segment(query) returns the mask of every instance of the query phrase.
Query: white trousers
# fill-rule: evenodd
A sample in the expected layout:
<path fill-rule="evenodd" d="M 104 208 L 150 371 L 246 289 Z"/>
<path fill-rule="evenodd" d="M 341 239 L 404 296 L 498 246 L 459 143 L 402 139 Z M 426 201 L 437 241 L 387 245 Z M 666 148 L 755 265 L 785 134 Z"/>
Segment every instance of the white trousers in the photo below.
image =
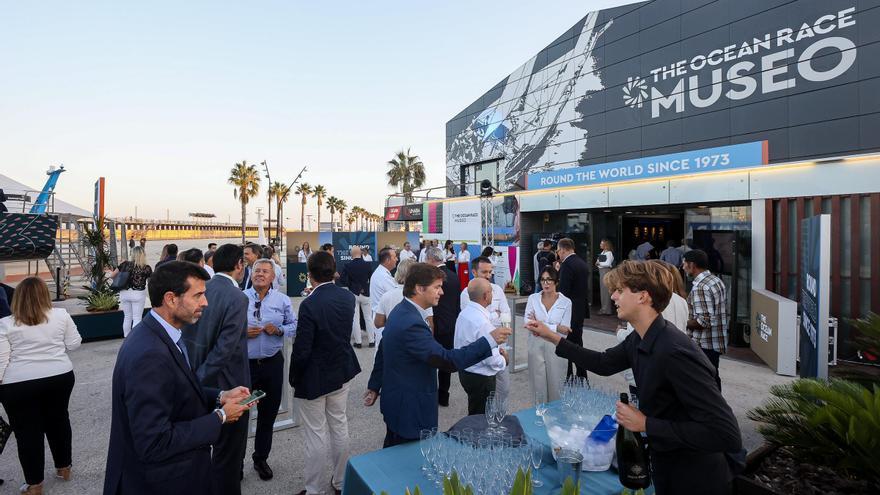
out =
<path fill-rule="evenodd" d="M 341 389 L 312 400 L 296 399 L 303 425 L 305 468 L 304 476 L 307 495 L 315 495 L 333 493 L 332 489 L 342 489 L 344 473 L 349 453 L 349 436 L 346 409 L 349 392 L 349 383 L 345 383 Z"/>
<path fill-rule="evenodd" d="M 533 395 L 537 395 L 548 402 L 558 400 L 560 396 L 560 385 L 567 372 L 567 360 L 556 356 L 554 345 L 542 339 L 528 335 L 528 359 L 529 373 Z"/>
<path fill-rule="evenodd" d="M 363 313 L 365 322 L 368 339 L 369 343 L 374 343 L 376 338 L 376 328 L 374 324 L 372 310 L 369 296 L 357 295 L 356 301 L 354 317 L 352 329 L 352 338 L 356 344 L 362 344 L 362 339 L 360 323 L 360 313 Z"/>
<path fill-rule="evenodd" d="M 123 331 L 124 337 L 127 337 L 133 327 L 141 321 L 147 295 L 147 290 L 136 290 L 126 289 L 119 292 L 120 305 L 124 315 L 123 326 Z"/>

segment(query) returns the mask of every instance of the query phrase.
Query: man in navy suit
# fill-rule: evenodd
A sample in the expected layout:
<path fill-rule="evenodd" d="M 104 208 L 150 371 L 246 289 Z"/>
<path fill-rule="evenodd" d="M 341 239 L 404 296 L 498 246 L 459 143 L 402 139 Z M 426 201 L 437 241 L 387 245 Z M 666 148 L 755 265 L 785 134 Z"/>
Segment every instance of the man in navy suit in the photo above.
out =
<path fill-rule="evenodd" d="M 434 337 L 445 349 L 454 349 L 454 337 L 457 318 L 461 310 L 460 295 L 461 291 L 458 275 L 447 267 L 443 259 L 443 252 L 438 248 L 432 247 L 427 249 L 426 256 L 426 263 L 437 267 L 446 274 L 442 286 L 442 294 L 437 305 L 433 308 Z M 438 394 L 438 404 L 445 407 L 449 406 L 449 393 L 451 382 L 451 372 L 440 370 L 438 374 L 439 387 Z"/>
<path fill-rule="evenodd" d="M 558 256 L 560 260 L 558 292 L 571 299 L 572 304 L 570 332 L 566 338 L 573 343 L 583 346 L 583 323 L 585 318 L 589 318 L 589 306 L 588 281 L 590 277 L 590 268 L 586 261 L 575 253 L 575 245 L 573 240 L 568 237 L 558 240 L 557 247 Z M 577 376 L 587 378 L 587 370 L 568 361 L 568 375 L 571 376 L 575 367 Z"/>
<path fill-rule="evenodd" d="M 365 406 L 372 406 L 381 392 L 382 398 L 380 408 L 387 427 L 384 448 L 419 439 L 420 430 L 438 427 L 438 388 L 437 369 L 452 372 L 467 368 L 491 356 L 493 348 L 506 341 L 511 332 L 509 328 L 497 328 L 490 333 L 491 339 L 483 337 L 460 349 L 446 349 L 434 339 L 426 321 L 427 309 L 437 305 L 443 292 L 442 285 L 446 274 L 438 268 L 421 262 L 411 267 L 404 284 L 403 293 L 405 299 L 391 311 L 388 317 L 364 399 Z"/>
<path fill-rule="evenodd" d="M 362 339 L 360 321 L 360 313 L 363 313 L 363 318 L 365 322 L 370 347 L 374 346 L 376 335 L 376 328 L 373 322 L 374 316 L 371 308 L 370 291 L 370 281 L 373 270 L 372 265 L 363 259 L 360 247 L 354 246 L 350 248 L 352 259 L 343 269 L 337 283 L 343 287 L 347 287 L 356 299 L 352 330 L 352 337 L 354 341 L 354 347 L 362 348 Z"/>
<path fill-rule="evenodd" d="M 361 370 L 350 341 L 351 325 L 354 315 L 355 298 L 351 292 L 333 283 L 336 271 L 335 259 L 330 253 L 322 251 L 311 254 L 307 263 L 308 273 L 313 289 L 300 306 L 297 333 L 293 346 L 289 376 L 303 424 L 305 471 L 305 488 L 298 495 L 323 494 L 331 487 L 337 491 L 341 491 L 348 454 L 349 437 L 346 410 L 350 382 Z"/>
<path fill-rule="evenodd" d="M 136 327 L 120 348 L 112 378 L 112 403 L 111 427 L 103 494 L 107 495 L 126 494 L 213 494 L 211 475 L 211 445 L 217 441 L 223 424 L 236 422 L 248 408 L 237 403 L 250 393 L 243 385 L 225 392 L 201 385 L 190 367 L 188 354 L 181 338 L 181 329 L 198 320 L 206 306 L 205 285 L 208 275 L 203 269 L 193 263 L 172 261 L 162 265 L 150 277 L 148 286 L 152 310 Z"/>
<path fill-rule="evenodd" d="M 243 249 L 239 246 L 225 243 L 214 254 L 215 276 L 206 283 L 206 294 L 208 305 L 196 328 L 186 332 L 185 340 L 193 368 L 202 385 L 222 389 L 251 382 L 247 342 L 247 312 L 250 301 L 237 286 L 243 275 Z M 221 437 L 214 445 L 212 456 L 215 483 L 218 494 L 240 495 L 240 482 L 243 476 L 243 465 L 247 442 L 247 412 L 242 421 L 224 426 Z"/>

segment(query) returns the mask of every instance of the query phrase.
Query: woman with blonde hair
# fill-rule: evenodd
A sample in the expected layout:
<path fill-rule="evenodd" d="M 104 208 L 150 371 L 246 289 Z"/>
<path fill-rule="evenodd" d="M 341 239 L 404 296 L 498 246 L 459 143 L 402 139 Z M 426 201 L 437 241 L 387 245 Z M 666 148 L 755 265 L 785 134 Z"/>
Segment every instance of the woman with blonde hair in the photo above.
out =
<path fill-rule="evenodd" d="M 74 385 L 73 365 L 65 352 L 78 348 L 82 340 L 74 322 L 65 309 L 53 308 L 47 284 L 37 277 L 28 277 L 18 285 L 11 309 L 13 315 L 0 319 L 0 401 L 6 411 L 17 442 L 19 459 L 24 473 L 25 482 L 20 491 L 26 494 L 41 494 L 44 475 L 44 436 L 48 441 L 56 470 L 57 478 L 70 480 L 72 460 L 72 434 L 68 412 L 69 399 Z"/>
<path fill-rule="evenodd" d="M 124 315 L 123 324 L 123 334 L 126 338 L 130 332 L 142 319 L 147 293 L 146 289 L 147 281 L 152 273 L 152 269 L 146 262 L 145 250 L 138 245 L 131 249 L 130 259 L 122 263 L 109 275 L 114 278 L 121 272 L 128 272 L 128 280 L 126 288 L 119 292 L 120 305 Z"/>

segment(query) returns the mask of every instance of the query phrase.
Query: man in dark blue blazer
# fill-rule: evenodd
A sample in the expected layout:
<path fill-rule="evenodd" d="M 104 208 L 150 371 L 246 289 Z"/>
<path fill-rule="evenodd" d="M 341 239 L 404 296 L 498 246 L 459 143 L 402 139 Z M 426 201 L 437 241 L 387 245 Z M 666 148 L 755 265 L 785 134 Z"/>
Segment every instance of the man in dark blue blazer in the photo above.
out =
<path fill-rule="evenodd" d="M 427 309 L 437 305 L 443 292 L 442 285 L 446 274 L 437 267 L 419 262 L 411 267 L 405 281 L 403 292 L 405 299 L 391 311 L 388 317 L 364 399 L 365 406 L 372 406 L 381 393 L 381 409 L 387 428 L 384 446 L 387 447 L 419 439 L 420 429 L 436 428 L 438 424 L 438 392 L 437 369 L 452 372 L 467 368 L 490 356 L 494 347 L 506 341 L 511 332 L 509 328 L 498 328 L 491 332 L 491 339 L 482 338 L 460 349 L 446 349 L 434 339 L 426 321 Z"/>
<path fill-rule="evenodd" d="M 223 423 L 235 423 L 248 408 L 237 403 L 250 393 L 246 387 L 237 387 L 226 392 L 200 385 L 190 366 L 188 355 L 181 339 L 181 328 L 199 319 L 206 304 L 205 285 L 208 275 L 203 269 L 192 263 L 173 261 L 162 265 L 149 279 L 149 294 L 153 309 L 133 330 L 120 349 L 112 377 L 112 404 L 111 427 L 103 493 L 107 495 L 126 494 L 213 494 L 211 475 L 211 445 L 218 440 Z"/>
<path fill-rule="evenodd" d="M 351 292 L 333 283 L 336 270 L 335 260 L 331 254 L 321 251 L 312 254 L 307 261 L 309 275 L 313 288 L 309 296 L 300 304 L 297 333 L 293 344 L 289 377 L 303 422 L 305 470 L 305 488 L 300 494 L 326 493 L 332 484 L 334 490 L 341 490 L 348 454 L 349 439 L 346 408 L 348 399 L 349 383 L 361 370 L 353 349 L 349 342 L 355 301 Z M 327 469 L 327 458 L 331 459 L 331 467 Z"/>
<path fill-rule="evenodd" d="M 232 244 L 223 244 L 214 254 L 215 276 L 206 283 L 206 294 L 208 305 L 202 317 L 192 330 L 185 332 L 185 339 L 192 366 L 202 386 L 224 389 L 251 382 L 247 343 L 248 311 L 248 299 L 239 288 L 238 284 L 243 272 L 243 248 Z M 223 426 L 221 438 L 214 444 L 212 456 L 215 483 L 218 494 L 240 495 L 240 482 L 243 475 L 243 465 L 247 442 L 247 412 L 242 421 Z"/>
<path fill-rule="evenodd" d="M 434 337 L 445 349 L 454 349 L 454 336 L 457 319 L 461 310 L 460 303 L 460 284 L 458 276 L 446 266 L 442 252 L 438 247 L 427 248 L 426 263 L 437 267 L 446 274 L 442 286 L 442 294 L 438 303 L 433 309 Z M 439 388 L 438 393 L 438 404 L 445 407 L 449 405 L 449 393 L 451 382 L 451 373 L 440 369 L 438 373 Z"/>
<path fill-rule="evenodd" d="M 360 321 L 360 313 L 363 313 L 370 346 L 374 346 L 376 335 L 376 328 L 373 322 L 374 316 L 371 308 L 370 291 L 370 282 L 373 271 L 372 264 L 367 262 L 363 259 L 360 247 L 352 245 L 351 250 L 352 260 L 345 265 L 337 282 L 342 287 L 346 287 L 355 296 L 356 302 L 352 328 L 352 336 L 355 347 L 362 348 L 362 339 Z"/>

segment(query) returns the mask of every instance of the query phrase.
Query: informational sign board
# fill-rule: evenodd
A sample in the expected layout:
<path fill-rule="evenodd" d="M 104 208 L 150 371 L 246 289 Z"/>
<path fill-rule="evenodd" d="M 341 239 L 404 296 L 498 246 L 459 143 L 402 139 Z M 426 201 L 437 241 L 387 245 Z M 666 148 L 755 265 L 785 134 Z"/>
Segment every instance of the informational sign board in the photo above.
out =
<path fill-rule="evenodd" d="M 387 221 L 422 221 L 423 217 L 423 204 L 410 204 L 412 205 L 394 206 L 385 207 L 385 215 L 384 219 Z"/>
<path fill-rule="evenodd" d="M 801 220 L 801 242 L 802 264 L 800 272 L 801 282 L 801 291 L 799 305 L 799 312 L 801 317 L 800 336 L 800 377 L 828 378 L 828 361 L 830 273 L 830 253 L 831 249 L 830 228 L 830 215 L 820 215 Z"/>
<path fill-rule="evenodd" d="M 797 302 L 763 289 L 753 289 L 751 296 L 751 315 L 752 327 L 750 341 L 750 347 L 770 368 L 780 375 L 792 376 L 796 375 L 796 366 L 798 353 L 797 342 L 797 334 L 798 330 L 796 322 L 797 308 Z"/>
<path fill-rule="evenodd" d="M 96 222 L 104 218 L 105 183 L 105 178 L 101 176 L 95 184 L 94 196 L 93 217 L 95 218 Z"/>

